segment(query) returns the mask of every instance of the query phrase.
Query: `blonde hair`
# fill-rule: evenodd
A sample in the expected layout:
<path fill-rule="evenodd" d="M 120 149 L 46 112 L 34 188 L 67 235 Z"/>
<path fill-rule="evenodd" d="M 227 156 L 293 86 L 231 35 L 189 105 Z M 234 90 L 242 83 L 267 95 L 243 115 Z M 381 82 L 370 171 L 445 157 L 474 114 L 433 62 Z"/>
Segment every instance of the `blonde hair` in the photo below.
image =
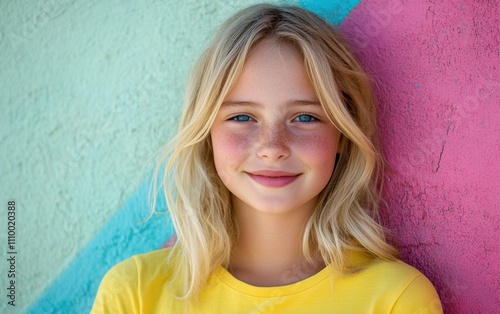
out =
<path fill-rule="evenodd" d="M 290 44 L 301 53 L 312 85 L 328 117 L 341 133 L 340 145 L 341 151 L 333 175 L 321 194 L 315 211 L 306 225 L 302 244 L 304 255 L 312 260 L 312 249 L 319 250 L 325 263 L 331 266 L 333 271 L 342 274 L 350 269 L 346 253 L 355 250 L 361 250 L 379 258 L 391 260 L 396 257 L 396 250 L 385 241 L 383 228 L 377 223 L 379 196 L 376 186 L 379 180 L 383 164 L 378 147 L 374 102 L 369 79 L 353 56 L 344 39 L 332 26 L 311 12 L 294 6 L 280 6 L 262 4 L 249 7 L 237 13 L 225 23 L 193 69 L 185 101 L 185 108 L 178 133 L 164 152 L 157 168 L 157 174 L 165 164 L 163 181 L 166 200 L 177 235 L 177 240 L 172 251 L 180 260 L 178 274 L 186 277 L 186 289 L 179 294 L 187 299 L 197 295 L 210 275 L 217 267 L 229 265 L 231 249 L 237 236 L 237 229 L 231 213 L 230 194 L 216 173 L 210 139 L 210 128 L 224 99 L 237 81 L 249 52 L 260 40 L 269 39 Z"/>

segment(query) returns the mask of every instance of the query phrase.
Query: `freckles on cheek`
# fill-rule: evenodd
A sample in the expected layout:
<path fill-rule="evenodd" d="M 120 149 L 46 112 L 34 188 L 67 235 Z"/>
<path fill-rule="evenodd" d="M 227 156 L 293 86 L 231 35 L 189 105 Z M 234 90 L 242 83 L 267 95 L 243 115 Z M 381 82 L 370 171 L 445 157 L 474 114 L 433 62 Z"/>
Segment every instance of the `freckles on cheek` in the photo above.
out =
<path fill-rule="evenodd" d="M 226 181 L 230 171 L 237 171 L 243 160 L 245 155 L 245 148 L 248 147 L 248 136 L 239 135 L 233 132 L 217 132 L 212 135 L 212 141 L 215 165 L 218 173 L 223 182 Z"/>
<path fill-rule="evenodd" d="M 329 165 L 329 160 L 333 166 L 335 160 L 337 151 L 336 147 L 337 145 L 337 138 L 333 135 L 326 134 L 324 135 L 308 136 L 300 141 L 300 143 L 297 143 L 297 147 L 305 154 L 306 154 L 313 160 L 320 164 Z"/>
<path fill-rule="evenodd" d="M 245 141 L 245 137 L 232 133 L 224 132 L 225 133 L 218 134 L 213 140 L 214 154 L 218 155 L 219 158 L 226 159 L 233 159 L 229 156 L 237 156 L 241 151 Z"/>

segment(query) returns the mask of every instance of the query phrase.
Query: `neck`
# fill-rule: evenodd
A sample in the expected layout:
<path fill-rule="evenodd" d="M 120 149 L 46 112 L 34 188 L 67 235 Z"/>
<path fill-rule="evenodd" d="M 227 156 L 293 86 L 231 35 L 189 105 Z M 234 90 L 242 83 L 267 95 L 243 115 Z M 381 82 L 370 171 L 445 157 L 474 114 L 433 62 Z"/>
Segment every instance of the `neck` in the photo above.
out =
<path fill-rule="evenodd" d="M 302 242 L 304 227 L 312 212 L 312 209 L 296 211 L 284 214 L 262 213 L 243 206 L 235 206 L 236 221 L 239 229 L 239 236 L 232 251 L 229 271 L 237 278 L 249 284 L 260 286 L 277 286 L 289 284 L 305 279 L 315 274 L 325 266 L 317 254 L 313 255 L 313 263 L 307 261 L 302 251 Z"/>

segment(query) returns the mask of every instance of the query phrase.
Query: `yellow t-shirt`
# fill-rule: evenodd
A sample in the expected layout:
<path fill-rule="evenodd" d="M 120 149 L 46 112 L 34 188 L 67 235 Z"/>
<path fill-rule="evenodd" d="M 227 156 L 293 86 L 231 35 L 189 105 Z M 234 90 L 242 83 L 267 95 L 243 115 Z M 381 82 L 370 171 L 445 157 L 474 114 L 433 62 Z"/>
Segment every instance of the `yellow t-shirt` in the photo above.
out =
<path fill-rule="evenodd" d="M 288 285 L 276 287 L 256 287 L 238 280 L 221 266 L 210 276 L 206 289 L 200 293 L 198 303 L 190 305 L 187 312 L 185 301 L 176 298 L 172 291 L 182 287 L 182 276 L 177 276 L 173 286 L 168 283 L 172 276 L 172 267 L 166 264 L 169 249 L 162 249 L 145 254 L 138 255 L 116 265 L 107 273 L 102 281 L 91 314 L 102 313 L 201 313 L 205 314 L 216 313 L 304 313 L 308 314 L 335 313 L 419 313 L 442 313 L 441 303 L 433 286 L 427 278 L 414 268 L 400 261 L 390 262 L 373 259 L 369 260 L 360 257 L 357 263 L 364 266 L 360 272 L 337 279 L 327 267 L 318 273 L 304 280 Z"/>

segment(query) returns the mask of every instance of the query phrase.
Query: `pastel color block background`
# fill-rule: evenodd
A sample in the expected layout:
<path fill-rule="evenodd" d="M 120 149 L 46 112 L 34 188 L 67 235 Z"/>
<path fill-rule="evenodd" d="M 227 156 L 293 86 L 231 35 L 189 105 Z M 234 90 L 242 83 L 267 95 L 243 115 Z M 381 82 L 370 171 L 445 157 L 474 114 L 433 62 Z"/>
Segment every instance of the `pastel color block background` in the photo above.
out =
<path fill-rule="evenodd" d="M 84 313 L 89 311 L 100 280 L 110 266 L 132 255 L 160 248 L 174 233 L 167 214 L 159 214 L 146 221 L 149 214 L 147 194 L 155 154 L 175 132 L 180 115 L 184 90 L 189 70 L 218 25 L 235 11 L 258 1 L 131 1 L 26 0 L 0 2 L 0 289 L 0 313 Z M 495 313 L 500 307 L 499 224 L 500 150 L 499 3 L 492 1 L 365 1 L 289 1 L 314 11 L 336 24 L 351 42 L 357 55 L 372 77 L 378 97 L 379 120 L 384 150 L 391 169 L 386 172 L 385 203 L 382 215 L 384 225 L 393 231 L 392 241 L 401 249 L 402 258 L 425 273 L 437 287 L 447 313 Z M 16 308 L 7 305 L 7 203 L 16 200 Z M 166 211 L 164 203 L 160 200 L 157 210 Z"/>

